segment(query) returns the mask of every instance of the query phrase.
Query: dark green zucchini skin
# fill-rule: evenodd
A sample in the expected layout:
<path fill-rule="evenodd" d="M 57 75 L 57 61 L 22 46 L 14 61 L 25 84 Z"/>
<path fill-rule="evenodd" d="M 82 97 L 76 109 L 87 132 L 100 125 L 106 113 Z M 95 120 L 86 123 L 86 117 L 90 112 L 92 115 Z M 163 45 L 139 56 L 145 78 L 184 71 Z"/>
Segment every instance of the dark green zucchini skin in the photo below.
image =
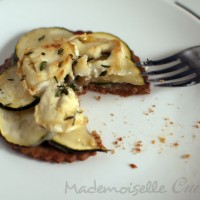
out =
<path fill-rule="evenodd" d="M 103 152 L 107 152 L 110 150 L 101 148 L 98 149 L 84 150 L 79 150 L 68 148 L 64 146 L 52 141 L 48 141 L 48 144 L 53 147 L 65 153 L 77 153 L 90 152 L 94 152 L 98 151 Z"/>
<path fill-rule="evenodd" d="M 19 111 L 26 110 L 33 107 L 39 103 L 40 99 L 41 98 L 36 98 L 33 102 L 27 105 L 18 107 L 18 108 L 9 107 L 9 105 L 4 105 L 1 103 L 0 102 L 0 107 L 7 110 L 14 111 Z"/>

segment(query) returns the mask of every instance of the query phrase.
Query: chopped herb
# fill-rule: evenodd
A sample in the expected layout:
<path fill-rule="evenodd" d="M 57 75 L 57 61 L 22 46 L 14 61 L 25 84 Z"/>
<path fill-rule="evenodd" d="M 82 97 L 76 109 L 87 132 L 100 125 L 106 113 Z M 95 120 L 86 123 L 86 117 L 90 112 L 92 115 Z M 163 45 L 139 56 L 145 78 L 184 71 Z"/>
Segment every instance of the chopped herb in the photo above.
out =
<path fill-rule="evenodd" d="M 101 72 L 102 73 L 98 76 L 103 76 L 107 75 L 107 71 L 105 71 Z"/>
<path fill-rule="evenodd" d="M 65 118 L 63 119 L 65 120 L 69 120 L 74 119 L 74 116 L 69 116 Z"/>
<path fill-rule="evenodd" d="M 72 68 L 75 67 L 75 66 L 78 62 L 78 60 L 74 60 L 74 62 L 72 64 Z"/>
<path fill-rule="evenodd" d="M 109 57 L 111 53 L 109 52 L 106 52 L 102 53 L 103 58 L 104 57 L 108 57 L 107 58 Z"/>
<path fill-rule="evenodd" d="M 38 37 L 38 41 L 40 41 L 44 39 L 45 37 L 45 35 L 41 36 L 39 39 Z"/>
<path fill-rule="evenodd" d="M 77 87 L 74 85 L 76 84 L 70 83 L 67 85 L 75 91 L 79 91 Z"/>
<path fill-rule="evenodd" d="M 34 100 L 35 99 L 39 99 L 39 97 L 35 95 L 33 95 Z"/>
<path fill-rule="evenodd" d="M 62 67 L 63 61 L 62 61 L 58 64 L 58 68 Z"/>
<path fill-rule="evenodd" d="M 104 64 L 100 65 L 105 68 L 109 68 L 111 66 L 109 65 L 102 65 Z"/>
<path fill-rule="evenodd" d="M 55 75 L 54 78 L 56 82 L 57 84 L 58 82 L 57 77 Z"/>
<path fill-rule="evenodd" d="M 45 55 L 45 52 L 42 52 L 41 55 Z"/>
<path fill-rule="evenodd" d="M 94 59 L 95 58 L 88 58 L 87 61 L 88 62 Z"/>
<path fill-rule="evenodd" d="M 75 116 L 72 124 L 72 126 L 74 126 L 75 122 Z"/>
<path fill-rule="evenodd" d="M 63 85 L 59 86 L 57 86 L 58 88 L 55 95 L 57 97 L 59 97 L 63 94 L 68 95 L 69 93 L 67 88 Z"/>
<path fill-rule="evenodd" d="M 69 55 L 73 61 L 74 58 L 73 57 L 73 54 L 69 54 Z"/>
<path fill-rule="evenodd" d="M 25 80 L 26 76 L 27 75 L 22 75 L 22 78 L 19 80 L 21 81 Z"/>
<path fill-rule="evenodd" d="M 44 70 L 47 66 L 47 61 L 43 61 L 41 62 L 39 68 L 40 66 L 40 71 Z"/>
<path fill-rule="evenodd" d="M 33 51 L 30 51 L 26 53 L 23 55 L 27 56 L 33 53 Z"/>
<path fill-rule="evenodd" d="M 11 78 L 6 79 L 9 81 L 15 81 L 13 80 L 15 79 Z"/>
<path fill-rule="evenodd" d="M 84 112 L 81 110 L 76 112 L 80 114 Z"/>
<path fill-rule="evenodd" d="M 58 50 L 58 55 L 62 55 L 64 51 L 64 50 L 65 49 L 61 48 L 59 49 Z"/>

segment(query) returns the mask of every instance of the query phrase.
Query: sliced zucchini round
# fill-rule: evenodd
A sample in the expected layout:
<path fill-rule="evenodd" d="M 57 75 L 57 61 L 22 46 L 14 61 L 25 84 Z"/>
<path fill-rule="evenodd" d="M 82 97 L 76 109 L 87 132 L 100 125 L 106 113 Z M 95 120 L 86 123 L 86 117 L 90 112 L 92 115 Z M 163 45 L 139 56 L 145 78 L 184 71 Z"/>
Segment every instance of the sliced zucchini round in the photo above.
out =
<path fill-rule="evenodd" d="M 9 110 L 22 110 L 27 109 L 35 105 L 39 102 L 39 98 L 36 98 L 32 96 L 27 92 L 23 86 L 22 81 L 16 73 L 17 67 L 15 64 L 4 71 L 0 76 L 0 107 L 2 107 Z"/>
<path fill-rule="evenodd" d="M 119 40 L 122 46 L 122 50 L 127 58 L 131 59 L 131 51 L 128 45 L 122 40 L 118 37 L 112 34 L 104 32 L 95 32 L 91 34 L 93 35 L 93 36 L 97 38 L 113 39 L 115 39 Z"/>
<path fill-rule="evenodd" d="M 59 40 L 63 38 L 65 38 L 67 39 L 74 35 L 73 34 L 72 32 L 64 28 L 56 27 L 50 27 L 48 28 L 41 28 L 35 29 L 23 35 L 18 42 L 16 46 L 16 54 L 18 58 L 21 58 L 23 56 L 24 52 L 29 50 L 30 49 L 40 46 L 43 44 L 48 43 L 50 43 L 55 40 Z"/>
<path fill-rule="evenodd" d="M 34 114 L 33 116 L 34 109 L 30 109 L 23 111 L 19 111 L 15 112 L 6 110 L 0 108 L 0 130 L 2 135 L 5 139 L 7 141 L 10 143 L 19 145 L 24 146 L 34 146 L 38 145 L 45 140 L 45 139 L 48 135 L 48 134 L 47 130 L 36 124 L 34 118 Z"/>
<path fill-rule="evenodd" d="M 80 42 L 74 41 L 77 45 L 79 50 L 83 56 L 77 60 L 75 67 L 73 68 L 75 76 L 79 76 L 83 77 L 86 76 L 90 77 L 90 81 L 94 82 L 98 82 L 129 83 L 135 85 L 144 85 L 144 80 L 139 69 L 132 60 L 131 55 L 131 51 L 127 45 L 123 41 L 117 37 L 111 34 L 107 33 L 95 32 L 97 33 L 86 34 L 76 36 Z"/>
<path fill-rule="evenodd" d="M 63 151 L 70 151 L 68 150 L 75 151 L 107 151 L 106 148 L 99 144 L 97 140 L 94 135 L 90 134 L 85 126 L 80 126 L 75 129 L 72 129 L 71 131 L 63 133 L 58 133 L 53 136 L 49 143 Z"/>

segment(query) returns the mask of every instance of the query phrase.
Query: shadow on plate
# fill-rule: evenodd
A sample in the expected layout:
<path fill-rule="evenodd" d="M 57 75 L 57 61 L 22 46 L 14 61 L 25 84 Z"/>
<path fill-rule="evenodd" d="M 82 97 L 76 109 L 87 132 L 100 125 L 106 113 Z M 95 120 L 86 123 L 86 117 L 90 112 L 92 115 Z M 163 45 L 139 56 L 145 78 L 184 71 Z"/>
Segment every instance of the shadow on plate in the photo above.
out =
<path fill-rule="evenodd" d="M 24 33 L 18 33 L 15 37 L 10 39 L 0 50 L 0 65 L 2 65 L 6 59 L 10 57 L 14 52 L 15 51 L 15 47 L 17 43 L 20 38 Z"/>

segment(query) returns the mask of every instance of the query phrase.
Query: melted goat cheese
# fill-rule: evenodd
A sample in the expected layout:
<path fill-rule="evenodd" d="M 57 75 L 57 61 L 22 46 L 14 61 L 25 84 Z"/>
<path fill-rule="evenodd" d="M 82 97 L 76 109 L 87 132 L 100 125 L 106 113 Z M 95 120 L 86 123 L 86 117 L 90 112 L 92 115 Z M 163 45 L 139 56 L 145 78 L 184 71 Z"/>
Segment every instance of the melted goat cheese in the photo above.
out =
<path fill-rule="evenodd" d="M 56 77 L 58 82 L 63 82 L 67 74 L 73 77 L 72 68 L 72 60 L 75 55 L 75 49 L 74 45 L 66 41 L 62 40 L 63 41 L 57 41 L 51 44 L 47 44 L 37 48 L 33 49 L 26 50 L 23 57 L 18 63 L 18 74 L 21 76 L 25 76 L 24 80 L 24 84 L 25 88 L 29 91 L 31 95 L 36 95 L 41 94 L 49 85 L 52 79 Z"/>
<path fill-rule="evenodd" d="M 55 84 L 47 88 L 43 95 L 42 95 L 41 99 L 39 103 L 35 108 L 35 117 L 36 123 L 40 125 L 50 131 L 55 133 L 66 132 L 70 131 L 71 130 L 76 129 L 77 126 L 84 125 L 88 122 L 87 117 L 85 117 L 82 110 L 79 106 L 79 102 L 77 96 L 73 90 L 69 87 L 63 85 L 59 86 Z"/>
<path fill-rule="evenodd" d="M 86 76 L 93 80 L 97 78 L 107 81 L 108 80 L 111 82 L 124 82 L 133 84 L 138 85 L 143 85 L 144 81 L 140 74 L 140 70 L 136 66 L 129 56 L 125 54 L 122 42 L 116 38 L 108 39 L 97 37 L 93 34 L 87 35 L 88 34 L 83 34 L 71 38 L 69 41 L 76 46 L 76 49 L 78 49 L 80 58 L 78 59 L 76 64 L 74 67 L 74 76 Z"/>

